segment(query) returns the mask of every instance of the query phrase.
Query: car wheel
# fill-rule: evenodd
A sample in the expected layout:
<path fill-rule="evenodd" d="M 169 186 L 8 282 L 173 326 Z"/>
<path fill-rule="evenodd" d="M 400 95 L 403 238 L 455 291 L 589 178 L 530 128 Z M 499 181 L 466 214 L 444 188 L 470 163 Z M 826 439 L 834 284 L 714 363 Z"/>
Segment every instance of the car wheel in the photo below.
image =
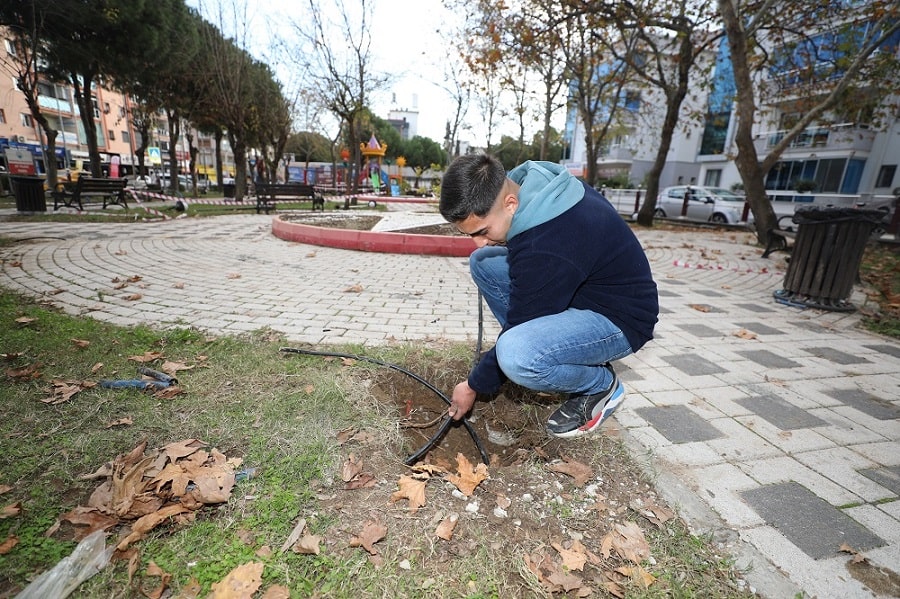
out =
<path fill-rule="evenodd" d="M 718 224 L 727 224 L 728 220 L 726 216 L 720 213 L 715 213 L 709 218 L 710 222 Z"/>
<path fill-rule="evenodd" d="M 666 217 L 666 213 L 661 208 L 657 208 L 654 212 L 654 216 L 657 217 L 664 218 Z"/>

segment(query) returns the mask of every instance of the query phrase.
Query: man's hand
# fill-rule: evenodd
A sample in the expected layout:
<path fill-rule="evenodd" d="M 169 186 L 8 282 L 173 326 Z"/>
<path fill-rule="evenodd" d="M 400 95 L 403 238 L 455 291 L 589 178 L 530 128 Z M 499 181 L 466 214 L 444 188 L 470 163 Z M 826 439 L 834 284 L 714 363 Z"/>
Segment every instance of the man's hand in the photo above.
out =
<path fill-rule="evenodd" d="M 456 385 L 453 392 L 450 405 L 448 408 L 448 414 L 456 421 L 460 420 L 471 410 L 476 398 L 476 392 L 469 387 L 467 380 Z"/>

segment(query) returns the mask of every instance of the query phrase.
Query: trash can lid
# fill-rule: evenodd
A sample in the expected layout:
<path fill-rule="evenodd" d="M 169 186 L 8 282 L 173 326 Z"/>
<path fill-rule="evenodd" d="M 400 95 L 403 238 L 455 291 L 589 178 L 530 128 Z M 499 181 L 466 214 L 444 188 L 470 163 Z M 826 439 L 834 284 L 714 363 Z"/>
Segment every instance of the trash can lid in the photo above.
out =
<path fill-rule="evenodd" d="M 797 209 L 792 218 L 794 224 L 806 224 L 826 222 L 869 222 L 873 224 L 879 224 L 886 214 L 883 210 L 865 209 L 846 207 L 829 207 L 805 206 Z"/>

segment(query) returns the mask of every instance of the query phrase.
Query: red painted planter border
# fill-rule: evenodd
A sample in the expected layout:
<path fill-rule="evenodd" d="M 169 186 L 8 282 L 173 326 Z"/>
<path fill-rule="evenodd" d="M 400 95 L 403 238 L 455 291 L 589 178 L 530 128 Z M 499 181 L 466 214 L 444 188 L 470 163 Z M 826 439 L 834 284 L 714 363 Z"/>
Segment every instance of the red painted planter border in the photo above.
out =
<path fill-rule="evenodd" d="M 280 216 L 274 216 L 272 223 L 272 234 L 283 240 L 322 246 L 373 252 L 462 257 L 467 257 L 477 247 L 469 237 L 415 234 L 398 232 L 383 232 L 352 230 L 318 226 L 281 220 Z"/>

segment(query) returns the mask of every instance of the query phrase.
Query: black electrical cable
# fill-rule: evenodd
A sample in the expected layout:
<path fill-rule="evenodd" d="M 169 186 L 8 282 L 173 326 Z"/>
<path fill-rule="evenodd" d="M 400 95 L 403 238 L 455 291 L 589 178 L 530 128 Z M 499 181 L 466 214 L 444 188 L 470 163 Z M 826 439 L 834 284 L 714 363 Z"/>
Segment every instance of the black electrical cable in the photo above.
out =
<path fill-rule="evenodd" d="M 360 355 L 321 351 L 297 348 L 281 347 L 280 352 L 308 355 L 345 358 L 368 362 L 390 368 L 409 376 L 422 384 L 439 396 L 445 403 L 450 404 L 451 400 L 432 384 L 418 375 L 398 365 L 386 362 L 370 357 Z M 444 422 L 435 434 L 428 441 L 424 447 L 406 459 L 404 463 L 410 466 L 435 445 L 453 422 L 452 418 L 447 414 Z M 467 420 L 463 419 L 462 421 L 478 450 L 484 463 L 489 466 L 490 460 L 475 430 Z"/>

